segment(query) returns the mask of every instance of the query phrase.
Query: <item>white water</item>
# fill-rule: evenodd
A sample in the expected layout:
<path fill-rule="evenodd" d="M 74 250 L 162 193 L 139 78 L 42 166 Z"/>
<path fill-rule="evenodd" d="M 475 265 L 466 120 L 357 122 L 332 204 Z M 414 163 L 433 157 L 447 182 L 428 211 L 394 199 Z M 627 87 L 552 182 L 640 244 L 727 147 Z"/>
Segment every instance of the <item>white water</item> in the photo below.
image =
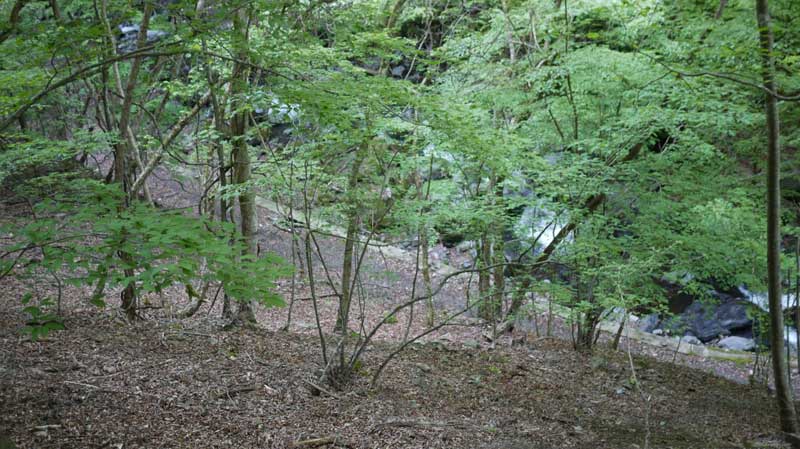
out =
<path fill-rule="evenodd" d="M 550 245 L 555 239 L 558 234 L 563 228 L 563 220 L 559 220 L 555 213 L 543 207 L 526 207 L 518 223 L 516 230 L 518 234 L 523 236 L 530 241 L 538 237 L 537 244 L 537 249 L 534 254 L 540 252 L 539 248 L 543 249 Z"/>
<path fill-rule="evenodd" d="M 748 301 L 756 305 L 763 310 L 768 312 L 768 295 L 765 293 L 755 293 L 748 290 L 744 287 L 739 287 L 740 292 L 743 294 Z M 798 335 L 795 328 L 788 326 L 785 327 L 784 335 L 785 339 L 791 347 L 796 348 L 798 343 Z M 784 310 L 795 305 L 795 294 L 782 294 L 782 309 Z"/>

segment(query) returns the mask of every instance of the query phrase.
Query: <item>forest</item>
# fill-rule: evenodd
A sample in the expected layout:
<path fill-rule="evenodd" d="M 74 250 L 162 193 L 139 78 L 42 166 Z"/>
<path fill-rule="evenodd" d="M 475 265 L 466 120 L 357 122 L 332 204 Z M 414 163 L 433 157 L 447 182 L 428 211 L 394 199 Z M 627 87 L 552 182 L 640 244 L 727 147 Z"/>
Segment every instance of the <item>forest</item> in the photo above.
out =
<path fill-rule="evenodd" d="M 0 448 L 499 448 L 800 448 L 800 344 L 800 1 L 780 0 L 0 0 Z"/>

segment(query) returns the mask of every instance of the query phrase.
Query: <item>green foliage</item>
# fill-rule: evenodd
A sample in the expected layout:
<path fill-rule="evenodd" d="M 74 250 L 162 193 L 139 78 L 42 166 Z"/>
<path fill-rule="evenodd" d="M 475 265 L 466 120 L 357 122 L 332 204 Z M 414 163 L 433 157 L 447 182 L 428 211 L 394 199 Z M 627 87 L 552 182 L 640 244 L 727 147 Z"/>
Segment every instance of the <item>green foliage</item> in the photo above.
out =
<path fill-rule="evenodd" d="M 55 273 L 68 272 L 65 282 L 79 286 L 125 287 L 134 284 L 139 294 L 158 293 L 173 285 L 189 284 L 193 281 L 219 282 L 223 284 L 228 295 L 239 301 L 255 300 L 268 307 L 284 305 L 282 298 L 274 292 L 276 279 L 290 274 L 291 270 L 280 257 L 271 253 L 257 257 L 244 254 L 244 247 L 235 237 L 233 226 L 187 215 L 181 210 L 160 210 L 138 203 L 120 210 L 121 195 L 116 185 L 107 185 L 91 180 L 81 179 L 60 183 L 63 191 L 36 205 L 35 210 L 39 218 L 18 230 L 20 239 L 15 248 L 38 248 L 42 257 L 28 259 L 23 263 L 30 274 L 42 269 Z M 29 306 L 27 311 L 38 326 L 29 325 L 34 336 L 39 336 L 54 328 L 52 316 Z M 96 306 L 105 306 L 101 296 L 88 299 Z M 234 243 L 228 242 L 229 237 L 234 235 Z M 124 259 L 120 254 L 131 255 Z"/>
<path fill-rule="evenodd" d="M 32 294 L 28 293 L 21 300 L 22 304 L 27 306 L 22 310 L 31 317 L 26 321 L 26 325 L 23 329 L 24 332 L 30 335 L 31 340 L 35 341 L 39 339 L 47 336 L 50 332 L 58 330 L 64 330 L 65 327 L 61 319 L 54 313 L 47 310 L 53 305 L 53 301 L 49 298 L 44 299 L 37 305 L 29 305 L 32 298 Z"/>
<path fill-rule="evenodd" d="M 223 119 L 242 111 L 251 122 L 245 138 L 253 156 L 264 153 L 249 184 L 208 185 L 208 194 L 229 201 L 256 187 L 303 216 L 342 227 L 356 215 L 362 235 L 381 232 L 403 241 L 425 229 L 430 240 L 469 239 L 514 244 L 535 259 L 545 247 L 520 216 L 527 210 L 539 209 L 552 227 L 573 223 L 571 235 L 551 254 L 548 268 L 560 266 L 568 279 L 532 288 L 547 289 L 584 318 L 615 308 L 658 307 L 662 297 L 658 281 L 691 278 L 684 288 L 703 292 L 704 283 L 760 288 L 765 277 L 762 91 L 714 77 L 683 75 L 716 72 L 747 80 L 760 79 L 755 20 L 750 2 L 729 1 L 720 19 L 714 17 L 719 1 L 595 0 L 528 0 L 451 2 L 408 0 L 390 30 L 383 25 L 395 2 L 249 2 L 223 1 L 203 17 L 188 0 L 156 5 L 152 28 L 170 33 L 151 47 L 159 55 L 145 57 L 131 112 L 142 155 L 159 149 L 164 133 L 206 92 L 213 90 Z M 120 191 L 100 183 L 75 180 L 76 158 L 107 152 L 124 140 L 112 130 L 119 110 L 114 74 L 126 80 L 132 61 L 102 62 L 116 53 L 105 25 L 83 1 L 65 1 L 61 7 L 68 20 L 55 21 L 45 2 L 30 2 L 10 38 L 0 44 L 0 117 L 8 117 L 53 83 L 75 73 L 84 73 L 67 86 L 44 96 L 15 125 L 1 131 L 0 185 L 13 185 L 20 194 L 46 198 L 36 208 L 38 219 L 20 231 L 26 245 L 41 249 L 42 259 L 31 268 L 73 272 L 71 283 L 120 287 L 133 284 L 144 294 L 194 280 L 221 282 L 233 298 L 279 304 L 272 282 L 287 272 L 275 256 L 246 257 L 232 226 L 190 216 L 190 212 L 156 210 L 136 203 L 123 210 Z M 800 90 L 798 2 L 775 0 L 776 58 L 783 93 Z M 229 155 L 234 140 L 203 110 L 192 124 L 190 158 L 171 148 L 164 154 L 169 167 L 182 167 L 188 163 L 215 167 L 212 148 Z M 783 102 L 787 205 L 800 194 L 792 175 L 800 167 L 800 109 L 795 102 Z M 106 19 L 116 40 L 119 25 L 139 22 L 143 13 L 138 2 L 109 1 Z M 247 67 L 249 82 L 230 98 L 224 83 L 235 76 L 236 63 Z M 238 12 L 252 13 L 247 43 L 228 26 Z M 420 76 L 415 83 L 391 72 L 400 65 Z M 536 271 L 533 267 L 516 267 L 514 282 Z M 785 222 L 797 225 L 796 211 L 786 207 Z M 603 195 L 602 204 L 587 209 L 587 200 Z M 0 273 L 10 268 L 3 259 Z"/>

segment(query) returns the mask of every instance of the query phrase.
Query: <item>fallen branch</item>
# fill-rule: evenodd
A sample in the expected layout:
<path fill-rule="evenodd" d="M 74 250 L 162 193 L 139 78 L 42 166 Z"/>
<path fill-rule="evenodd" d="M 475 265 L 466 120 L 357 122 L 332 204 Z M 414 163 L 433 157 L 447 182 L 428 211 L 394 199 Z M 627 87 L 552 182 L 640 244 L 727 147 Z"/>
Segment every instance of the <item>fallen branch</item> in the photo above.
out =
<path fill-rule="evenodd" d="M 225 399 L 223 398 L 231 399 L 235 396 L 244 393 L 252 392 L 256 390 L 256 387 L 252 385 L 247 385 L 239 388 L 229 389 L 222 393 L 217 395 L 217 399 Z"/>
<path fill-rule="evenodd" d="M 312 388 L 312 394 L 317 393 L 313 395 L 319 395 L 320 392 L 323 392 L 332 397 L 336 399 L 341 400 L 342 398 L 334 393 L 310 381 L 304 379 L 303 381 L 307 384 Z"/>
<path fill-rule="evenodd" d="M 297 441 L 290 444 L 289 448 L 312 448 L 325 446 L 329 445 L 347 447 L 353 447 L 348 443 L 341 441 L 341 437 L 337 436 L 326 436 L 328 437 L 323 437 Z"/>
<path fill-rule="evenodd" d="M 369 432 L 372 433 L 383 427 L 406 428 L 440 429 L 454 428 L 474 430 L 480 431 L 485 429 L 482 427 L 467 423 L 460 422 L 437 421 L 425 419 L 394 418 L 380 423 L 374 424 L 371 428 Z"/>
<path fill-rule="evenodd" d="M 84 383 L 71 381 L 64 381 L 64 384 L 69 384 L 83 387 L 92 389 L 99 392 L 112 393 L 122 394 L 134 396 L 148 396 L 156 398 L 160 400 L 162 398 L 158 395 L 149 393 L 141 392 L 133 392 L 106 388 Z"/>

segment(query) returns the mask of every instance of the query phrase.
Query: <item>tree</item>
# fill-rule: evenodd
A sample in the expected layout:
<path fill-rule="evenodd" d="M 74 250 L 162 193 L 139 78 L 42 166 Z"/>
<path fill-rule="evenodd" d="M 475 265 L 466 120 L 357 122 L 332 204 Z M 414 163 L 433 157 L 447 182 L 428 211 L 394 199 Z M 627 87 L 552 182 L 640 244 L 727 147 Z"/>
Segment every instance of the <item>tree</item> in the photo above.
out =
<path fill-rule="evenodd" d="M 777 92 L 773 51 L 773 37 L 768 0 L 756 0 L 757 21 L 760 40 L 760 51 L 762 58 L 762 75 L 764 87 L 769 91 L 765 95 L 768 164 L 767 169 L 767 206 L 768 228 L 767 243 L 770 328 L 770 347 L 772 358 L 776 397 L 783 432 L 795 434 L 798 430 L 797 418 L 792 395 L 792 388 L 788 378 L 787 363 L 784 348 L 784 325 L 781 289 L 781 226 L 780 205 L 781 201 L 780 178 L 780 138 L 779 115 L 777 99 L 771 92 Z"/>
<path fill-rule="evenodd" d="M 246 96 L 250 70 L 248 65 L 249 55 L 249 29 L 251 21 L 251 6 L 245 5 L 239 7 L 233 17 L 233 44 L 236 58 L 231 77 L 231 106 L 233 111 L 230 124 L 232 146 L 233 180 L 241 189 L 238 196 L 241 234 L 246 248 L 242 255 L 243 259 L 252 260 L 258 258 L 257 235 L 257 219 L 255 199 L 255 193 L 251 184 L 251 171 L 250 150 L 246 138 L 249 106 L 246 101 Z M 254 324 L 256 320 L 250 299 L 239 300 L 237 313 L 234 322 L 241 324 Z"/>

